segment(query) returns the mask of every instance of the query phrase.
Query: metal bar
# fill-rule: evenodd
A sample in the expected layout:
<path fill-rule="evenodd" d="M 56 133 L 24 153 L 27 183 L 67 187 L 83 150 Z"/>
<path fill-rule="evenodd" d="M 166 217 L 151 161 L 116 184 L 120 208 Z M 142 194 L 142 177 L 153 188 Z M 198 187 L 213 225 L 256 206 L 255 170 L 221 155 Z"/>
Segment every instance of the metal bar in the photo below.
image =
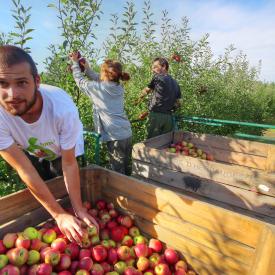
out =
<path fill-rule="evenodd" d="M 229 124 L 243 126 L 254 127 L 270 129 L 275 129 L 275 125 L 263 124 L 254 123 L 246 122 L 234 121 L 228 120 L 214 119 L 197 117 L 193 116 L 193 117 L 184 116 L 176 118 L 182 120 L 187 119 L 194 122 L 201 121 L 199 122 L 216 123 Z"/>
<path fill-rule="evenodd" d="M 244 138 L 257 141 L 266 142 L 270 143 L 275 144 L 275 138 L 269 137 L 260 136 L 247 134 L 238 132 L 233 135 L 233 136 L 237 137 Z"/>

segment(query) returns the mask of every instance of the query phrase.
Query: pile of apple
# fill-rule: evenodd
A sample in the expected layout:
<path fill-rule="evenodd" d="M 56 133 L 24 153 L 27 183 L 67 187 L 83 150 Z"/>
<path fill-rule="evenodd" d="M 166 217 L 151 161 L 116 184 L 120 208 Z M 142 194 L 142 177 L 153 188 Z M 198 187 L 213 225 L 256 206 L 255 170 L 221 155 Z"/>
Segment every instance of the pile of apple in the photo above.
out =
<path fill-rule="evenodd" d="M 156 239 L 148 239 L 142 235 L 138 227 L 134 225 L 134 220 L 128 215 L 122 215 L 114 208 L 114 204 L 99 199 L 93 209 L 88 201 L 83 204 L 89 213 L 98 221 L 101 230 L 98 233 L 96 227 L 84 227 L 84 233 L 81 246 L 74 242 L 69 242 L 67 238 L 63 235 L 56 224 L 51 221 L 38 228 L 30 227 L 19 233 L 7 233 L 0 242 L 0 275 L 52 275 L 56 274 L 63 275 L 69 275 L 73 274 L 82 275 L 101 275 L 105 274 L 110 275 L 117 275 L 121 274 L 130 275 L 138 275 L 142 274 L 151 275 L 186 275 L 195 275 L 196 273 L 190 269 L 186 261 L 179 258 L 179 254 L 172 248 L 164 248 L 162 243 Z M 72 213 L 72 209 L 67 210 Z"/>
<path fill-rule="evenodd" d="M 203 150 L 196 147 L 193 143 L 185 141 L 180 141 L 176 143 L 172 143 L 167 150 L 169 151 L 167 152 L 173 153 L 182 154 L 182 155 L 194 157 L 212 161 L 214 160 L 214 156 L 209 153 L 204 152 Z"/>

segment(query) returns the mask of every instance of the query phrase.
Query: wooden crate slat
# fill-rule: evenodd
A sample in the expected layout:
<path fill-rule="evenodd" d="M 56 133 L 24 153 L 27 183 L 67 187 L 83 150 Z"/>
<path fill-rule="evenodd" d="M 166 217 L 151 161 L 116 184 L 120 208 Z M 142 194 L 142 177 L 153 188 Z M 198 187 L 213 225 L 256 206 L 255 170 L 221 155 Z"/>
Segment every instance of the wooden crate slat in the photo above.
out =
<path fill-rule="evenodd" d="M 207 144 L 210 148 L 219 148 L 225 150 L 231 151 L 238 152 L 251 155 L 260 156 L 266 157 L 268 152 L 268 144 L 253 141 L 249 141 L 240 139 L 236 139 L 223 136 L 204 134 L 200 134 L 188 132 L 183 132 L 182 138 L 190 140 L 190 142 L 195 142 L 198 146 Z"/>
<path fill-rule="evenodd" d="M 193 176 L 187 173 L 179 173 L 173 170 L 164 168 L 160 169 L 158 166 L 138 161 L 133 162 L 133 173 L 142 177 L 151 179 L 155 181 L 175 187 L 207 197 L 219 201 L 245 209 L 274 218 L 275 222 L 275 194 L 270 194 L 273 196 L 269 196 L 262 194 L 258 194 L 254 192 L 245 190 L 245 189 L 216 182 Z"/>
<path fill-rule="evenodd" d="M 227 235 L 228 237 L 252 247 L 255 247 L 261 230 L 261 223 L 257 223 L 253 220 L 228 210 L 213 206 L 180 193 L 175 194 L 175 193 L 166 189 L 162 188 L 130 178 L 113 174 L 112 180 L 108 181 L 108 186 L 104 186 L 103 188 L 112 188 L 125 195 L 129 195 L 135 197 L 136 200 L 141 202 L 146 201 L 150 207 L 160 210 L 168 214 L 173 215 L 194 224 L 202 226 L 211 231 Z"/>
<path fill-rule="evenodd" d="M 268 193 L 275 194 L 275 173 L 268 173 L 242 166 L 239 166 L 231 164 L 225 164 L 212 161 L 208 161 L 196 158 L 173 154 L 168 152 L 160 151 L 156 149 L 135 145 L 132 153 L 133 161 L 137 160 L 140 161 L 153 164 L 160 167 L 168 167 L 173 170 L 185 173 L 193 174 L 200 177 L 219 182 L 248 189 L 256 187 L 260 184 L 266 185 L 270 189 Z"/>
<path fill-rule="evenodd" d="M 33 196 L 27 188 L 23 190 L 4 197 L 0 198 L 0 224 L 8 220 L 11 220 L 28 212 L 40 206 L 40 203 L 36 200 L 35 200 Z M 54 194 L 57 199 L 64 197 L 67 193 L 67 192 L 62 176 L 53 180 L 48 181 L 47 184 L 50 190 Z"/>
<path fill-rule="evenodd" d="M 205 152 L 208 153 L 212 154 L 215 160 L 215 161 L 219 161 L 227 163 L 236 164 L 242 166 L 249 167 L 262 170 L 265 170 L 266 166 L 266 161 L 267 161 L 266 157 L 262 156 L 252 155 L 245 153 L 236 152 L 232 151 L 225 150 L 222 148 L 211 148 L 208 146 L 204 145 L 195 145 L 197 146 Z"/>
<path fill-rule="evenodd" d="M 218 246 L 219 250 L 218 252 L 222 254 L 233 258 L 237 255 L 238 260 L 248 265 L 252 264 L 253 255 L 256 250 L 252 248 L 230 239 L 220 234 L 215 233 L 203 228 L 196 226 L 184 221 L 181 219 L 149 207 L 144 204 L 140 204 L 130 197 L 126 197 L 120 200 L 115 198 L 122 196 L 113 190 L 105 190 L 103 193 L 104 197 L 109 200 L 116 201 L 118 205 L 122 208 L 131 212 L 131 213 L 135 213 L 135 219 L 137 216 L 155 224 L 158 224 L 165 228 L 170 229 L 170 234 L 172 237 L 175 232 L 182 236 L 189 239 L 199 243 L 206 247 L 216 250 Z M 127 205 L 124 205 L 126 201 Z"/>
<path fill-rule="evenodd" d="M 270 145 L 268 151 L 267 159 L 266 164 L 266 170 L 270 172 L 275 172 L 275 147 L 274 145 Z"/>
<path fill-rule="evenodd" d="M 254 261 L 249 274 L 274 274 L 275 272 L 275 248 L 274 250 L 275 244 L 275 229 L 270 227 L 264 227 L 256 249 L 256 254 L 253 260 Z"/>
<path fill-rule="evenodd" d="M 38 208 L 19 216 L 15 219 L 8 222 L 4 224 L 0 225 L 0 239 L 2 239 L 5 234 L 13 232 L 16 233 L 21 231 L 27 227 L 31 226 L 35 226 L 52 217 L 50 215 L 43 207 L 38 207 Z M 65 197 L 62 199 L 57 200 L 63 207 L 67 207 L 70 203 L 69 197 Z"/>

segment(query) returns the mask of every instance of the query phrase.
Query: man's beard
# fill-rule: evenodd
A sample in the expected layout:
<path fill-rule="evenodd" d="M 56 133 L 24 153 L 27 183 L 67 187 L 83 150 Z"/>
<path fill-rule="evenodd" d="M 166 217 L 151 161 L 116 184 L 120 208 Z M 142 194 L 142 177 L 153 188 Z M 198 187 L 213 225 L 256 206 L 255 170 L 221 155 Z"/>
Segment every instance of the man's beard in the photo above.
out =
<path fill-rule="evenodd" d="M 21 108 L 18 109 L 10 106 L 9 105 L 8 103 L 4 104 L 0 103 L 0 107 L 2 105 L 3 108 L 9 113 L 14 116 L 20 116 L 20 117 L 26 114 L 35 104 L 37 100 L 38 96 L 38 90 L 36 85 L 35 84 L 34 94 L 33 92 L 33 97 L 27 103 L 25 99 L 22 103 L 23 104 L 25 104 L 23 109 Z"/>
<path fill-rule="evenodd" d="M 22 116 L 28 112 L 34 105 L 36 103 L 38 91 L 37 87 L 35 87 L 34 94 L 32 98 L 29 102 L 27 102 L 25 107 L 24 110 L 20 111 L 22 112 L 17 112 L 16 115 L 18 116 Z"/>

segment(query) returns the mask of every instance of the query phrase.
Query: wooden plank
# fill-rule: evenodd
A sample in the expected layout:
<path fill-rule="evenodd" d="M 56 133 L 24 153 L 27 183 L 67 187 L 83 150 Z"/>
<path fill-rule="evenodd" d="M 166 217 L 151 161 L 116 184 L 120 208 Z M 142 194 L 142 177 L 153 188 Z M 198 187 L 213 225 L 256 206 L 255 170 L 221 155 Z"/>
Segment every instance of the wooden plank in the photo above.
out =
<path fill-rule="evenodd" d="M 266 164 L 266 157 L 262 156 L 252 155 L 238 152 L 230 151 L 218 148 L 211 148 L 207 145 L 197 145 L 195 142 L 194 145 L 203 150 L 204 152 L 212 154 L 215 160 L 215 161 L 219 161 L 227 163 L 236 164 L 242 166 L 254 168 L 256 169 L 265 170 Z"/>
<path fill-rule="evenodd" d="M 210 231 L 206 229 L 189 223 L 181 219 L 149 207 L 144 204 L 137 203 L 134 198 L 130 197 L 124 197 L 127 201 L 127 210 L 134 214 L 135 218 L 138 216 L 148 221 L 161 226 L 171 231 L 170 235 L 173 236 L 174 233 L 180 234 L 182 237 L 187 238 L 201 244 L 206 247 L 217 251 L 225 256 L 234 258 L 237 256 L 238 260 L 248 265 L 251 264 L 255 249 L 252 248 L 235 241 L 223 235 Z M 122 196 L 112 189 L 110 190 L 104 190 L 104 198 L 107 198 L 108 201 L 116 201 L 117 197 Z M 125 207 L 122 203 L 118 201 L 117 203 L 121 208 Z"/>
<path fill-rule="evenodd" d="M 50 218 L 51 218 L 49 213 L 43 207 L 39 207 L 29 212 L 23 214 L 8 222 L 4 224 L 0 225 L 0 238 L 1 240 L 6 233 L 15 232 L 19 232 L 29 226 L 35 226 L 41 223 Z M 58 204 L 59 202 L 63 207 L 67 207 L 70 203 L 70 201 L 68 197 L 61 199 L 58 200 Z"/>
<path fill-rule="evenodd" d="M 267 157 L 266 166 L 266 170 L 270 172 L 275 172 L 275 146 L 273 145 L 269 145 L 268 153 Z"/>
<path fill-rule="evenodd" d="M 115 174 L 112 174 L 111 178 L 107 185 L 102 185 L 103 189 L 108 188 L 112 188 L 121 193 L 121 198 L 123 201 L 123 196 L 131 196 L 141 203 L 145 202 L 148 206 L 159 210 L 182 219 L 193 224 L 203 227 L 211 231 L 222 234 L 230 238 L 243 243 L 251 247 L 255 247 L 262 227 L 263 226 L 261 222 L 239 214 L 204 202 L 183 194 L 181 189 L 176 192 L 169 191 L 169 187 L 165 188 L 165 189 L 152 184 L 144 183 L 133 178 Z M 127 206 L 127 199 L 124 204 Z"/>
<path fill-rule="evenodd" d="M 23 190 L 4 197 L 0 198 L 0 224 L 1 224 L 9 220 L 15 219 L 15 218 L 20 216 L 32 210 L 37 208 L 41 205 L 33 196 L 27 188 Z M 47 184 L 50 190 L 54 195 L 58 199 L 64 197 L 67 193 L 67 191 L 62 177 L 58 177 L 47 182 Z"/>
<path fill-rule="evenodd" d="M 188 191 L 193 192 L 206 197 L 246 209 L 265 215 L 269 217 L 273 217 L 275 222 L 275 195 L 271 196 L 268 196 L 232 186 L 209 180 L 203 179 L 187 173 L 176 172 L 176 171 L 164 168 L 160 169 L 154 165 L 137 161 L 133 161 L 133 173 L 152 180 Z"/>
<path fill-rule="evenodd" d="M 165 167 L 173 170 L 192 174 L 207 179 L 242 188 L 249 190 L 256 188 L 261 184 L 267 186 L 269 189 L 266 194 L 275 194 L 275 173 L 268 173 L 263 171 L 241 166 L 225 164 L 212 161 L 208 161 L 196 158 L 179 155 L 166 152 L 151 148 L 145 147 L 141 148 L 135 145 L 132 152 L 132 159 L 153 164 L 160 167 L 160 169 L 165 168 Z M 261 190 L 261 192 L 265 192 Z"/>
<path fill-rule="evenodd" d="M 237 152 L 247 154 L 266 157 L 267 156 L 268 148 L 268 144 L 258 142 L 239 139 L 230 138 L 228 137 L 215 135 L 205 134 L 201 134 L 188 132 L 184 132 L 183 135 L 183 139 L 186 139 L 197 144 L 198 145 L 203 145 L 207 144 L 210 148 L 219 148 L 225 150 Z"/>
<path fill-rule="evenodd" d="M 153 148 L 157 148 L 165 146 L 168 146 L 171 142 L 173 138 L 173 132 L 169 132 L 169 133 L 164 134 L 160 136 L 154 137 L 143 142 L 145 143 L 142 143 L 146 146 L 152 147 Z"/>
<path fill-rule="evenodd" d="M 249 275 L 250 274 L 274 274 L 275 272 L 275 227 L 273 226 L 266 226 L 263 230 L 257 247 L 256 250 L 256 255 L 255 255 L 253 264 L 251 267 Z"/>

